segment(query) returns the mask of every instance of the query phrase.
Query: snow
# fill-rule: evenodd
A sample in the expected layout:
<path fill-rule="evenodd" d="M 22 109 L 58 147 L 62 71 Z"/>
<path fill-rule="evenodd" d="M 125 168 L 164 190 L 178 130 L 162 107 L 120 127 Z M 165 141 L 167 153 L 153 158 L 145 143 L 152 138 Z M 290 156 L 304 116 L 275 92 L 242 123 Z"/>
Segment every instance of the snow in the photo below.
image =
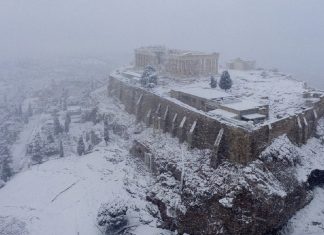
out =
<path fill-rule="evenodd" d="M 30 169 L 17 175 L 4 187 L 0 190 L 0 216 L 10 216 L 26 223 L 29 234 L 37 235 L 50 234 L 98 234 L 98 229 L 95 224 L 97 211 L 101 203 L 111 200 L 117 195 L 124 198 L 131 205 L 135 205 L 139 208 L 145 208 L 147 203 L 142 199 L 135 196 L 135 198 L 126 191 L 124 181 L 130 181 L 137 180 L 137 185 L 143 184 L 145 186 L 144 179 L 132 170 L 132 166 L 127 166 L 131 163 L 125 160 L 127 152 L 123 146 L 108 146 L 83 157 L 73 156 L 49 161 L 39 166 L 34 166 Z M 70 188 L 62 194 L 59 194 L 67 188 Z M 132 214 L 137 214 L 133 210 Z M 119 157 L 120 162 L 117 162 Z"/>
<path fill-rule="evenodd" d="M 226 197 L 219 200 L 219 201 L 223 206 L 227 208 L 231 208 L 233 205 L 232 206 L 233 198 L 228 198 Z"/>
<path fill-rule="evenodd" d="M 53 158 L 45 163 L 28 168 L 28 159 L 25 155 L 26 151 L 25 144 L 30 141 L 41 126 L 46 124 L 49 119 L 49 115 L 34 115 L 21 133 L 17 141 L 12 148 L 15 170 L 23 172 L 15 175 L 5 186 L 0 189 L 0 231 L 10 228 L 14 234 L 100 234 L 100 230 L 96 225 L 96 218 L 98 210 L 101 204 L 112 200 L 117 196 L 121 197 L 128 203 L 130 208 L 127 215 L 131 224 L 139 225 L 132 229 L 133 234 L 172 234 L 157 227 L 157 220 L 150 215 L 148 209 L 153 205 L 145 200 L 146 191 L 159 185 L 152 185 L 152 178 L 148 171 L 152 165 L 152 156 L 147 158 L 147 169 L 129 155 L 128 150 L 134 138 L 134 117 L 122 112 L 123 106 L 106 97 L 106 88 L 103 87 L 92 93 L 92 98 L 97 101 L 100 112 L 107 112 L 114 115 L 113 120 L 126 126 L 129 133 L 128 139 L 112 134 L 108 146 L 101 142 L 92 153 L 79 157 L 75 153 L 77 139 L 87 131 L 94 129 L 103 132 L 102 124 L 82 123 L 72 123 L 70 128 L 71 136 L 71 142 L 66 150 L 64 158 L 57 159 Z M 282 197 L 287 196 L 284 188 L 270 172 L 259 167 L 260 161 L 256 161 L 246 166 L 221 165 L 216 171 L 209 167 L 209 150 L 189 150 L 186 144 L 180 144 L 168 134 L 155 133 L 149 128 L 143 130 L 136 138 L 147 143 L 152 149 L 155 156 L 159 156 L 161 161 L 164 160 L 181 168 L 181 177 L 180 182 L 168 174 L 158 176 L 166 179 L 166 184 L 176 190 L 157 189 L 158 196 L 181 210 L 186 210 L 181 203 L 181 198 L 177 191 L 183 178 L 189 190 L 194 190 L 199 195 L 206 195 L 211 192 L 216 191 L 224 192 L 222 198 L 218 201 L 226 207 L 230 207 L 232 198 L 230 192 L 235 187 L 246 187 L 252 182 L 257 182 L 257 190 Z M 316 168 L 324 168 L 324 152 L 323 137 L 310 139 L 307 144 L 301 147 L 297 147 L 290 143 L 287 137 L 283 136 L 275 141 L 271 147 L 281 152 L 281 156 L 291 162 L 300 161 L 294 172 L 300 181 L 305 181 L 310 171 Z M 323 190 L 319 188 L 314 191 L 314 200 L 290 220 L 290 234 L 319 234 L 324 230 L 320 227 L 324 224 L 323 213 Z M 324 120 L 320 121 L 318 134 L 324 136 Z M 210 181 L 216 184 L 209 185 Z M 228 179 L 232 181 L 227 185 Z"/>
<path fill-rule="evenodd" d="M 251 104 L 247 107 L 265 105 L 269 105 L 269 118 L 270 122 L 283 117 L 287 117 L 303 111 L 306 105 L 308 99 L 303 98 L 303 94 L 312 91 L 306 87 L 304 82 L 295 80 L 289 75 L 271 71 L 261 70 L 242 71 L 234 70 L 228 70 L 233 81 L 233 85 L 231 89 L 225 92 L 218 87 L 213 89 L 209 87 L 210 78 L 194 78 L 182 79 L 163 77 L 159 78 L 159 85 L 151 90 L 152 92 L 165 97 L 169 97 L 170 90 L 180 91 L 204 98 L 209 99 L 232 97 L 235 97 L 245 102 L 245 104 Z M 115 73 L 114 76 L 116 76 L 120 79 L 124 79 L 126 78 Z M 245 106 L 242 102 L 239 106 Z"/>
<path fill-rule="evenodd" d="M 243 115 L 242 117 L 248 120 L 249 120 L 260 119 L 258 118 L 262 119 L 266 118 L 266 116 L 261 114 L 256 113 L 254 114 Z"/>
<path fill-rule="evenodd" d="M 53 234 L 67 235 L 76 234 L 83 235 L 102 234 L 96 223 L 97 212 L 101 204 L 111 201 L 118 196 L 127 202 L 129 208 L 127 215 L 131 227 L 130 231 L 135 234 L 171 234 L 171 232 L 157 228 L 158 221 L 150 213 L 148 208 L 156 208 L 152 204 L 146 201 L 146 190 L 152 185 L 150 173 L 144 169 L 142 163 L 131 157 L 128 150 L 131 145 L 132 140 L 112 134 L 107 147 L 103 141 L 93 149 L 91 153 L 81 156 L 76 155 L 76 143 L 79 136 L 90 130 L 98 130 L 100 134 L 104 131 L 102 123 L 95 125 L 89 122 L 85 123 L 71 123 L 70 130 L 70 142 L 64 144 L 65 158 L 52 157 L 45 163 L 28 167 L 28 159 L 25 155 L 25 145 L 33 136 L 48 121 L 49 115 L 35 115 L 22 132 L 12 149 L 15 157 L 14 164 L 17 170 L 24 170 L 15 175 L 5 186 L 0 189 L 0 234 L 30 234 L 34 235 Z M 93 97 L 103 101 L 97 105 L 101 112 L 116 113 L 114 121 L 133 127 L 135 120 L 106 98 L 106 89 L 102 88 L 93 93 Z"/>
<path fill-rule="evenodd" d="M 28 166 L 29 160 L 26 156 L 26 143 L 30 143 L 36 133 L 42 125 L 42 123 L 45 123 L 47 119 L 46 118 L 47 115 L 43 114 L 41 115 L 34 115 L 34 116 L 30 118 L 28 123 L 25 127 L 22 132 L 20 132 L 18 139 L 14 144 L 12 147 L 12 159 L 13 161 L 12 166 L 14 171 L 17 172 L 21 171 L 24 168 Z"/>
<path fill-rule="evenodd" d="M 311 203 L 304 208 L 298 212 L 296 214 L 289 222 L 286 228 L 284 229 L 283 234 L 300 235 L 306 234 L 309 235 L 320 235 L 324 234 L 324 188 L 316 188 L 314 191 L 314 198 Z"/>
<path fill-rule="evenodd" d="M 237 116 L 237 114 L 230 112 L 227 111 L 222 109 L 214 109 L 216 110 L 209 111 L 208 114 L 212 116 L 216 115 L 229 118 L 236 118 Z"/>
<path fill-rule="evenodd" d="M 174 89 L 172 90 L 177 91 L 179 91 L 185 93 L 186 93 L 199 97 L 207 99 L 215 99 L 222 98 L 231 97 L 231 95 L 221 90 L 212 88 L 206 86 L 206 84 L 202 84 L 198 83 L 200 84 L 189 85 L 185 87 Z"/>
<path fill-rule="evenodd" d="M 270 151 L 277 151 L 279 154 L 278 158 L 286 159 L 286 161 L 297 163 L 295 169 L 292 173 L 296 174 L 297 178 L 300 182 L 306 182 L 308 176 L 312 170 L 317 169 L 324 170 L 324 118 L 321 118 L 318 124 L 317 132 L 318 138 L 311 138 L 305 145 L 298 147 L 292 144 L 286 136 L 282 136 L 276 139 L 273 143 L 265 152 Z M 319 187 L 314 190 L 313 199 L 307 206 L 296 213 L 289 221 L 282 231 L 282 235 L 303 235 L 301 234 L 319 235 L 324 234 L 324 188 Z"/>
<path fill-rule="evenodd" d="M 258 103 L 248 100 L 250 101 L 242 101 L 227 103 L 222 103 L 222 106 L 225 107 L 236 110 L 241 111 L 252 109 L 257 109 L 263 105 Z"/>

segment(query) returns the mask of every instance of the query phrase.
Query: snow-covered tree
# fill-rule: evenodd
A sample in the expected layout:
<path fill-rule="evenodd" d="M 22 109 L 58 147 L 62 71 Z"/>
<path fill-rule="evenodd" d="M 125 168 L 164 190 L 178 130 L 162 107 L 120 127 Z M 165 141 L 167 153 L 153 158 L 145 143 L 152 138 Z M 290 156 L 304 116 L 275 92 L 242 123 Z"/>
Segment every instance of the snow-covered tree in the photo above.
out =
<path fill-rule="evenodd" d="M 89 115 L 90 115 L 89 117 L 90 121 L 91 121 L 95 124 L 97 124 L 99 122 L 98 117 L 98 107 L 94 107 L 91 111 Z"/>
<path fill-rule="evenodd" d="M 1 149 L 0 156 L 0 171 L 1 169 L 0 176 L 0 180 L 6 181 L 5 182 L 9 180 L 13 174 L 12 167 L 11 169 L 10 165 L 12 161 L 12 159 L 9 148 L 7 147 L 5 147 Z"/>
<path fill-rule="evenodd" d="M 90 134 L 87 132 L 86 131 L 85 137 L 85 141 L 88 142 L 90 141 Z"/>
<path fill-rule="evenodd" d="M 64 97 L 62 101 L 62 107 L 63 111 L 66 111 L 67 109 L 67 101 L 65 97 Z"/>
<path fill-rule="evenodd" d="M 65 117 L 64 128 L 65 132 L 69 132 L 69 129 L 71 121 L 71 117 L 69 113 L 67 112 L 66 116 Z"/>
<path fill-rule="evenodd" d="M 127 220 L 126 214 L 128 209 L 128 207 L 125 201 L 119 198 L 115 198 L 113 201 L 103 204 L 100 207 L 97 216 L 97 221 L 98 225 L 105 228 L 106 232 L 106 234 L 112 234 L 127 225 L 128 221 Z"/>
<path fill-rule="evenodd" d="M 83 138 L 84 137 L 80 136 L 77 147 L 77 152 L 79 156 L 83 155 L 85 152 L 85 145 L 83 139 Z"/>
<path fill-rule="evenodd" d="M 62 132 L 62 128 L 63 129 L 60 123 L 59 119 L 57 115 L 54 116 L 53 124 L 54 130 L 54 134 L 57 135 Z"/>
<path fill-rule="evenodd" d="M 149 65 L 147 66 L 146 66 L 141 77 L 141 79 L 140 81 L 142 86 L 147 87 L 153 86 L 158 84 L 157 83 L 158 78 L 156 70 L 153 66 Z"/>
<path fill-rule="evenodd" d="M 19 118 L 23 117 L 22 105 L 20 103 L 18 106 L 17 113 L 18 117 L 21 117 Z"/>
<path fill-rule="evenodd" d="M 29 120 L 28 115 L 26 114 L 23 115 L 23 120 L 25 124 L 28 124 Z"/>
<path fill-rule="evenodd" d="M 33 114 L 33 110 L 31 105 L 30 102 L 28 106 L 27 113 L 28 117 L 31 117 Z"/>
<path fill-rule="evenodd" d="M 43 156 L 42 150 L 43 144 L 41 137 L 39 133 L 37 133 L 33 141 L 32 146 L 32 159 L 33 163 L 38 163 L 38 164 L 42 162 Z"/>
<path fill-rule="evenodd" d="M 106 145 L 107 145 L 110 138 L 109 137 L 109 131 L 108 122 L 106 119 L 104 122 L 104 138 Z"/>
<path fill-rule="evenodd" d="M 232 86 L 232 81 L 230 77 L 230 73 L 229 75 L 228 71 L 224 71 L 221 76 L 219 83 L 220 88 L 226 90 L 230 89 Z"/>
<path fill-rule="evenodd" d="M 54 138 L 52 134 L 49 134 L 47 137 L 47 142 L 49 143 L 53 143 L 54 142 Z"/>
<path fill-rule="evenodd" d="M 90 133 L 90 141 L 93 146 L 94 146 L 100 143 L 101 140 L 95 132 L 93 129 Z"/>
<path fill-rule="evenodd" d="M 59 145 L 59 154 L 60 158 L 64 157 L 64 152 L 62 140 L 60 140 Z"/>
<path fill-rule="evenodd" d="M 210 79 L 210 87 L 212 88 L 216 88 L 217 86 L 217 82 L 214 76 L 211 76 Z"/>

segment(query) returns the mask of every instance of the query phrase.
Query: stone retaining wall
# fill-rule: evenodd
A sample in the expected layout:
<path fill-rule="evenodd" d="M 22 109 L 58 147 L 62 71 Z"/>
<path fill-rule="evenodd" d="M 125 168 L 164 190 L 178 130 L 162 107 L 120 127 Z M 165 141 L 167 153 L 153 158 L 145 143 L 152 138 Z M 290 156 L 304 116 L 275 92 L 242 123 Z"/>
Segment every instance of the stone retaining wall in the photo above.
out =
<path fill-rule="evenodd" d="M 317 120 L 324 115 L 324 97 L 315 105 L 313 109 L 306 110 L 302 113 L 292 117 L 279 120 L 269 125 L 263 126 L 253 131 L 221 122 L 215 119 L 193 109 L 180 104 L 176 101 L 159 96 L 139 87 L 131 85 L 112 75 L 109 80 L 108 91 L 108 95 L 118 98 L 125 107 L 127 112 L 135 115 L 138 122 L 145 122 L 147 126 L 171 133 L 174 137 L 178 137 L 180 142 L 187 141 L 191 147 L 200 149 L 207 148 L 213 149 L 216 156 L 219 160 L 226 158 L 229 161 L 241 163 L 246 163 L 257 158 L 260 153 L 270 144 L 273 139 L 281 135 L 286 134 L 294 142 L 298 144 L 303 144 L 315 133 Z M 316 115 L 313 111 L 316 110 Z"/>

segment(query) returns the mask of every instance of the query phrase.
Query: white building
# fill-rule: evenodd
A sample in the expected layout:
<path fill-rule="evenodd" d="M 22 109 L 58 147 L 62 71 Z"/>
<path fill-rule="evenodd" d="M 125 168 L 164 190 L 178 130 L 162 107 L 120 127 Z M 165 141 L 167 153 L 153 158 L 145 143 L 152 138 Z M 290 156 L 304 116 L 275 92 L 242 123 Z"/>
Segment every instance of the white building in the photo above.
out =
<path fill-rule="evenodd" d="M 228 69 L 237 70 L 254 70 L 256 66 L 256 62 L 254 61 L 250 61 L 244 60 L 240 58 L 237 58 L 227 63 L 227 67 Z"/>

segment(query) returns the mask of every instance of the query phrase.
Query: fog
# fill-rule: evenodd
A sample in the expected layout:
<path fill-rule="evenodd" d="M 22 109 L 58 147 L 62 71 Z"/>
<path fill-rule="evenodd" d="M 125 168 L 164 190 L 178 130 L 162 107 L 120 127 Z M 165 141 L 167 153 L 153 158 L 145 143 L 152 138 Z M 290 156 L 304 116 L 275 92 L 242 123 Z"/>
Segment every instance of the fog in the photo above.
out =
<path fill-rule="evenodd" d="M 211 0 L 198 1 L 194 0 L 86 0 L 0 0 L 0 59 L 15 58 L 42 57 L 82 55 L 109 54 L 119 56 L 125 56 L 125 63 L 131 60 L 132 52 L 134 48 L 144 45 L 153 45 L 162 44 L 168 47 L 220 52 L 221 56 L 221 63 L 238 56 L 249 59 L 255 59 L 260 67 L 277 68 L 285 72 L 294 74 L 297 79 L 307 80 L 313 86 L 324 88 L 324 69 L 322 62 L 324 35 L 324 0 L 246 0 L 242 1 L 232 0 L 221 1 Z"/>

